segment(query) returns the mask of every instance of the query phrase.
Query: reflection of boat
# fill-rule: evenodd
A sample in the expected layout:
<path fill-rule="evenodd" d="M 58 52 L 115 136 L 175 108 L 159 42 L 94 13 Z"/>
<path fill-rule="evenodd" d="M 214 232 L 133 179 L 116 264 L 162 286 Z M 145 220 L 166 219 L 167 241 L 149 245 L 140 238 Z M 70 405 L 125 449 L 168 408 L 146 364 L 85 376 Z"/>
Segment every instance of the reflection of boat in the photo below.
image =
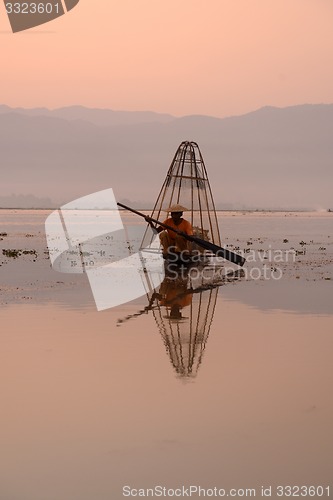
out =
<path fill-rule="evenodd" d="M 209 334 L 217 298 L 218 287 L 200 287 L 196 289 L 192 287 L 190 277 L 185 278 L 173 279 L 166 277 L 155 294 L 156 306 L 153 310 L 153 314 L 171 362 L 178 376 L 182 378 L 195 377 L 201 363 Z"/>
<path fill-rule="evenodd" d="M 180 205 L 187 208 L 185 215 L 187 220 L 191 223 L 194 235 L 203 240 L 220 246 L 221 244 L 216 211 L 204 161 L 197 143 L 186 141 L 180 144 L 170 166 L 151 215 L 152 218 L 163 221 L 169 214 L 168 209 L 175 205 Z M 151 237 L 151 233 L 147 231 L 144 236 L 142 244 L 143 248 L 149 246 Z M 203 248 L 197 245 L 193 244 L 192 251 L 203 254 Z"/>
<path fill-rule="evenodd" d="M 125 322 L 139 317 L 151 311 L 154 317 L 167 352 L 170 358 L 171 363 L 179 377 L 186 379 L 195 377 L 202 361 L 213 319 L 219 287 L 227 282 L 236 281 L 243 276 L 244 270 L 237 270 L 233 273 L 223 274 L 223 268 L 212 265 L 199 268 L 190 268 L 181 266 L 167 274 L 159 286 L 151 282 L 151 273 L 145 273 L 146 284 L 150 281 L 147 291 L 148 304 L 142 309 L 118 320 L 117 326 L 121 326 Z"/>

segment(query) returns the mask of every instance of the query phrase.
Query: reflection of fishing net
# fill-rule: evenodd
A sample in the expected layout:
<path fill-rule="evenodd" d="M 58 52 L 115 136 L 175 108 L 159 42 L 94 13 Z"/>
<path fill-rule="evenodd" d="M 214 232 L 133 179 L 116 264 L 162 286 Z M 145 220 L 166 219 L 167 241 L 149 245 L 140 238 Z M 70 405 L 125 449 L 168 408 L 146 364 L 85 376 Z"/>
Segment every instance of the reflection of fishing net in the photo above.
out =
<path fill-rule="evenodd" d="M 171 205 L 179 204 L 187 208 L 189 212 L 184 212 L 184 218 L 190 221 L 194 230 L 194 234 L 200 238 L 213 243 L 217 245 L 221 245 L 218 225 L 215 207 L 207 173 L 201 153 L 197 144 L 193 142 L 186 141 L 181 143 L 174 157 L 162 187 L 151 216 L 152 217 L 163 222 L 170 214 L 166 212 Z M 146 247 L 149 243 L 149 235 L 145 234 L 142 245 Z"/>
<path fill-rule="evenodd" d="M 152 310 L 167 352 L 171 362 L 177 374 L 183 378 L 195 377 L 201 364 L 212 321 L 218 292 L 218 288 L 214 288 L 193 293 L 185 294 L 183 285 L 178 287 L 178 296 L 175 292 L 178 285 L 170 281 L 162 284 L 160 290 L 165 298 L 165 290 L 168 297 L 175 297 L 168 300 L 164 299 L 160 300 L 157 308 Z"/>

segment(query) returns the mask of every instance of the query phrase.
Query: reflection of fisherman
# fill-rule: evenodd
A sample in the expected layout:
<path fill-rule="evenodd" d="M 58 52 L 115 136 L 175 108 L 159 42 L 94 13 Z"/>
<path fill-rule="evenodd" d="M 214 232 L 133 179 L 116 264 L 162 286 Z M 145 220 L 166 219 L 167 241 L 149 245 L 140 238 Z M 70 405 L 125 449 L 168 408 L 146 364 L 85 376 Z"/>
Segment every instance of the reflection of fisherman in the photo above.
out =
<path fill-rule="evenodd" d="M 153 294 L 153 298 L 158 299 L 160 305 L 165 306 L 168 311 L 170 319 L 182 319 L 182 309 L 187 306 L 191 304 L 192 300 L 192 292 L 189 292 L 187 285 L 187 280 L 174 280 L 164 279 L 160 286 L 159 292 Z"/>
<path fill-rule="evenodd" d="M 155 227 L 152 223 L 150 217 L 146 217 L 146 221 L 149 223 L 153 230 L 155 230 L 160 233 L 160 238 L 163 249 L 163 254 L 166 255 L 173 251 L 179 253 L 184 252 L 189 253 L 191 250 L 191 243 L 182 236 L 169 229 L 163 229 L 163 226 Z M 179 204 L 168 207 L 167 212 L 171 212 L 171 217 L 165 220 L 163 223 L 180 231 L 186 235 L 193 235 L 192 225 L 186 220 L 182 218 L 183 212 L 189 210 Z"/>
<path fill-rule="evenodd" d="M 192 288 L 188 288 L 188 279 L 171 279 L 166 277 L 161 284 L 158 292 L 154 291 L 149 301 L 149 304 L 143 309 L 136 313 L 128 315 L 123 319 L 119 319 L 117 322 L 117 326 L 119 326 L 126 321 L 132 318 L 140 316 L 156 308 L 155 301 L 158 301 L 157 307 L 164 306 L 168 314 L 166 318 L 175 320 L 179 320 L 183 318 L 182 313 L 182 309 L 192 303 L 193 293 L 197 293 Z"/>

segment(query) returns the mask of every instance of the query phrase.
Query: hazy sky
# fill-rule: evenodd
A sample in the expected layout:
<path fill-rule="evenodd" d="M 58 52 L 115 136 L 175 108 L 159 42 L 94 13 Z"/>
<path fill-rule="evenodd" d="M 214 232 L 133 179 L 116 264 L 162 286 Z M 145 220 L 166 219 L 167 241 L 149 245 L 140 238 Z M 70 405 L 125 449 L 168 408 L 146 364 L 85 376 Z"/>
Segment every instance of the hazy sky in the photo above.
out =
<path fill-rule="evenodd" d="M 248 112 L 265 105 L 284 106 L 305 103 L 333 103 L 333 0 L 82 0 L 71 12 L 43 26 L 24 32 L 12 34 L 3 3 L 0 3 L 0 57 L 1 63 L 0 102 L 12 106 L 34 107 L 39 106 L 56 107 L 75 104 L 123 110 L 150 110 L 178 115 L 191 114 L 207 114 L 221 117 Z"/>

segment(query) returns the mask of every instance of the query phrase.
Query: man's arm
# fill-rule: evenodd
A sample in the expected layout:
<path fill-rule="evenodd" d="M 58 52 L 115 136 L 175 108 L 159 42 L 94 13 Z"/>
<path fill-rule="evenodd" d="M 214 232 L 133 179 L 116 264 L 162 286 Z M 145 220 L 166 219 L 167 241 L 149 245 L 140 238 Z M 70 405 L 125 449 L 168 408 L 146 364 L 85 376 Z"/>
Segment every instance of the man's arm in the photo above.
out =
<path fill-rule="evenodd" d="M 157 234 L 164 230 L 163 229 L 161 226 L 159 226 L 157 227 L 153 225 L 153 223 L 150 217 L 148 216 L 146 216 L 145 219 L 146 221 L 150 226 L 155 234 Z"/>

